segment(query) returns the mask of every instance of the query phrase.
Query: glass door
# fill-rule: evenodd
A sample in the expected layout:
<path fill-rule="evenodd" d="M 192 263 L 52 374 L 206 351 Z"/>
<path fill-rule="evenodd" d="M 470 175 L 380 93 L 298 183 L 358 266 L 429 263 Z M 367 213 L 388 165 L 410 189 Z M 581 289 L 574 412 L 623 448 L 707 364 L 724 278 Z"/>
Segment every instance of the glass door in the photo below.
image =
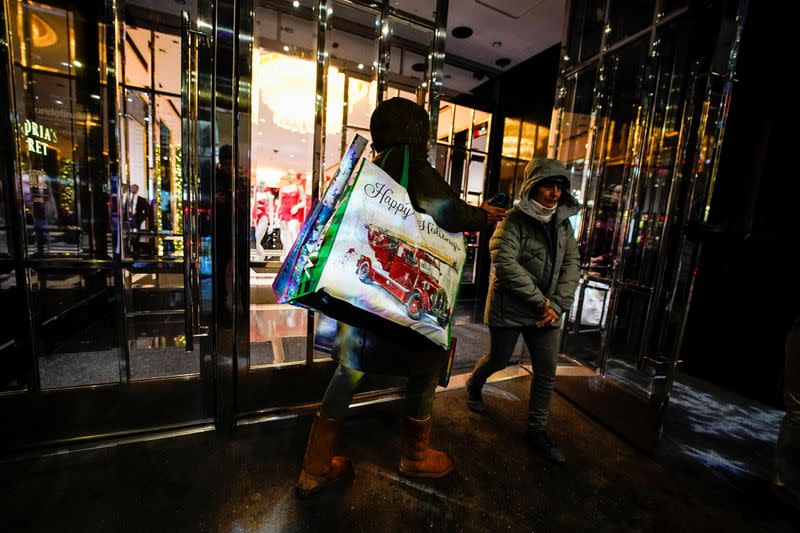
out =
<path fill-rule="evenodd" d="M 242 292 L 246 295 L 238 314 L 236 411 L 240 424 L 311 408 L 319 401 L 336 366 L 330 355 L 330 336 L 337 326 L 322 315 L 276 301 L 271 285 L 307 214 L 336 172 L 343 154 L 356 134 L 369 138 L 369 119 L 379 100 L 400 95 L 429 107 L 438 102 L 438 94 L 433 90 L 434 8 L 416 15 L 398 11 L 397 3 L 381 2 L 299 0 L 295 2 L 259 1 L 242 28 L 252 28 L 252 41 L 240 40 L 239 57 L 251 58 L 240 72 L 242 87 L 239 99 L 239 177 L 237 209 L 238 273 L 245 282 Z M 396 392 L 405 379 L 370 376 L 360 391 L 359 401 Z M 373 157 L 369 147 L 363 156 Z"/>
<path fill-rule="evenodd" d="M 643 448 L 655 448 L 679 355 L 699 248 L 688 236 L 690 226 L 703 222 L 710 199 L 731 84 L 718 75 L 703 75 L 711 42 L 705 42 L 696 29 L 709 22 L 679 15 L 653 28 L 653 33 L 614 46 L 595 60 L 589 61 L 563 80 L 562 109 L 558 124 L 558 155 L 572 171 L 572 189 L 585 205 L 575 225 L 581 252 L 581 280 L 564 328 L 562 351 L 574 365 L 558 379 L 556 388 Z M 712 56 L 716 58 L 736 55 L 725 47 Z M 733 67 L 732 62 L 717 71 Z"/>
<path fill-rule="evenodd" d="M 8 53 L 4 58 L 3 96 L 15 119 L 3 124 L 10 164 L 3 172 L 0 236 L 0 290 L 20 309 L 17 328 L 3 332 L 4 359 L 0 417 L 15 434 L 3 444 L 11 450 L 32 443 L 65 442 L 90 436 L 111 436 L 207 424 L 214 421 L 213 384 L 213 348 L 208 342 L 210 319 L 210 192 L 211 137 L 207 113 L 211 82 L 211 3 L 199 0 L 176 4 L 145 0 L 96 2 L 5 0 L 3 14 Z"/>

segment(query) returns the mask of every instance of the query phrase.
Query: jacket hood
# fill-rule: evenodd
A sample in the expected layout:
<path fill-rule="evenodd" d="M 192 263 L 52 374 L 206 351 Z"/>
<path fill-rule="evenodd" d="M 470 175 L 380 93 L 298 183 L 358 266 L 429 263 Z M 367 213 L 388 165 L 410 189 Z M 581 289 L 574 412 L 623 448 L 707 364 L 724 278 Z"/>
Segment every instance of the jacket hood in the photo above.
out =
<path fill-rule="evenodd" d="M 524 173 L 525 177 L 521 189 L 520 201 L 517 206 L 520 210 L 530 216 L 534 217 L 533 201 L 529 196 L 537 184 L 549 178 L 561 178 L 563 182 L 562 194 L 556 212 L 556 217 L 558 222 L 574 215 L 580 210 L 581 205 L 570 193 L 570 183 L 567 171 L 563 163 L 555 159 L 541 158 L 535 158 L 527 164 Z"/>
<path fill-rule="evenodd" d="M 424 108 L 405 98 L 395 97 L 380 103 L 372 114 L 370 122 L 370 131 L 375 151 L 380 152 L 392 146 L 401 144 L 426 145 L 430 137 L 430 125 L 429 116 Z"/>

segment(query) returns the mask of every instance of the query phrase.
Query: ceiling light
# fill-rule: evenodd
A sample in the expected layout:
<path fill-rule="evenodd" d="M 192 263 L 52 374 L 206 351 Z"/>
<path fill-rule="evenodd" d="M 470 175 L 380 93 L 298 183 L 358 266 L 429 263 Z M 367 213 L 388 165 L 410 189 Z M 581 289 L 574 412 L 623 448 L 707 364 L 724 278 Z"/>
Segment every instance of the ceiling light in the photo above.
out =
<path fill-rule="evenodd" d="M 502 46 L 502 42 L 498 41 L 494 41 L 491 46 L 495 48 L 498 48 Z"/>
<path fill-rule="evenodd" d="M 83 66 L 82 62 L 78 61 L 79 60 L 74 60 L 73 63 L 74 66 L 79 68 L 83 67 Z"/>
<path fill-rule="evenodd" d="M 292 3 L 293 7 L 295 8 L 299 8 L 300 6 L 300 2 L 298 0 L 294 0 Z"/>
<path fill-rule="evenodd" d="M 316 62 L 274 53 L 261 53 L 255 63 L 253 75 L 255 89 L 260 93 L 262 102 L 272 111 L 272 122 L 280 128 L 302 134 L 313 133 L 315 120 L 314 107 L 316 91 Z M 327 87 L 328 110 L 326 124 L 326 133 L 330 134 L 341 128 L 343 118 L 344 84 L 345 75 L 332 65 L 328 70 Z M 358 80 L 359 84 L 351 85 L 348 92 L 349 104 L 353 105 L 362 100 L 374 101 L 378 83 Z"/>
<path fill-rule="evenodd" d="M 359 70 L 363 70 L 364 66 L 362 63 L 359 63 L 357 67 Z"/>
<path fill-rule="evenodd" d="M 284 45 L 283 47 L 283 51 L 285 52 L 289 52 L 289 49 L 288 45 Z"/>
<path fill-rule="evenodd" d="M 474 34 L 473 29 L 467 26 L 460 26 L 455 28 L 451 31 L 451 35 L 455 38 L 460 39 L 465 39 L 470 37 Z"/>

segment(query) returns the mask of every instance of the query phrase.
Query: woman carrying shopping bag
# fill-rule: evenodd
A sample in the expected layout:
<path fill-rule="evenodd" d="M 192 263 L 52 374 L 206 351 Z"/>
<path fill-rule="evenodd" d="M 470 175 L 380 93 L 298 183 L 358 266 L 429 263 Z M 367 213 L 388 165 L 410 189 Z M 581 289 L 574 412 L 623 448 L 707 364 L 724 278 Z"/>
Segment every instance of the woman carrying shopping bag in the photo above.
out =
<path fill-rule="evenodd" d="M 333 357 L 339 364 L 327 389 L 320 410 L 314 418 L 302 469 L 297 485 L 298 496 L 304 497 L 353 472 L 350 458 L 333 455 L 349 405 L 356 389 L 368 373 L 408 376 L 407 395 L 402 435 L 402 450 L 399 469 L 406 476 L 439 478 L 448 475 L 456 463 L 447 453 L 431 449 L 428 445 L 432 426 L 431 413 L 435 389 L 440 372 L 448 360 L 449 352 L 423 339 L 413 344 L 407 343 L 403 345 L 372 331 L 340 323 L 334 342 Z M 393 98 L 379 104 L 371 118 L 370 127 L 374 150 L 378 153 L 374 161 L 398 183 L 408 154 L 408 193 L 415 211 L 429 214 L 439 227 L 450 232 L 485 230 L 505 216 L 505 210 L 484 203 L 478 208 L 463 202 L 427 160 L 427 145 L 430 133 L 429 117 L 425 109 L 406 99 Z"/>

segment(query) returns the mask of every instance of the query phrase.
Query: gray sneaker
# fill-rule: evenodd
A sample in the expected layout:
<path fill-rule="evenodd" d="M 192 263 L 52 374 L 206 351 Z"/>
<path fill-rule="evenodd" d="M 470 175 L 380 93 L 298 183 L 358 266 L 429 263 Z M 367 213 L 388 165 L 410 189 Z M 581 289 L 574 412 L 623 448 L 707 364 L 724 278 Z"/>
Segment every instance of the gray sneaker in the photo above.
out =
<path fill-rule="evenodd" d="M 555 463 L 563 463 L 566 461 L 566 457 L 549 437 L 545 431 L 539 430 L 529 430 L 528 435 L 528 442 L 547 459 Z"/>

